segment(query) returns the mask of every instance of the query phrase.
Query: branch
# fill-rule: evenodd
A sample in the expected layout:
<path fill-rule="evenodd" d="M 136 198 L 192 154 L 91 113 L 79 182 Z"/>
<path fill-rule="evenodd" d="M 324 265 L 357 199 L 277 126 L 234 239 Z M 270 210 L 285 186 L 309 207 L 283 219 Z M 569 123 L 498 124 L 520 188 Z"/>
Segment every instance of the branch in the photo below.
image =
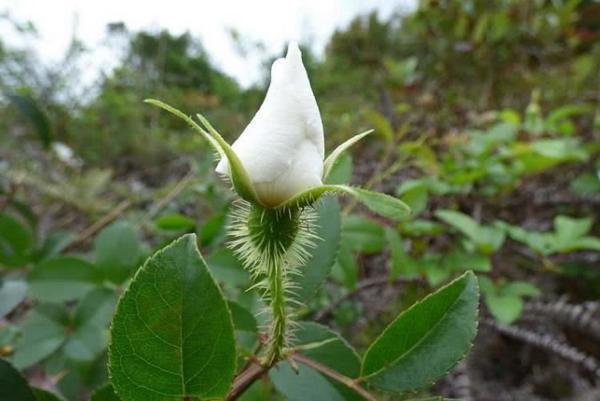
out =
<path fill-rule="evenodd" d="M 600 363 L 593 357 L 582 352 L 569 344 L 564 343 L 550 335 L 539 333 L 517 326 L 507 325 L 501 324 L 492 319 L 482 319 L 481 323 L 496 330 L 500 333 L 542 349 L 552 352 L 563 358 L 581 366 L 596 376 L 600 378 Z"/>
<path fill-rule="evenodd" d="M 69 243 L 65 248 L 65 250 L 72 250 L 86 241 L 107 225 L 113 221 L 129 208 L 132 205 L 130 201 L 126 200 L 120 203 L 114 208 L 101 218 L 97 221 L 81 232 L 79 236 Z"/>
<path fill-rule="evenodd" d="M 259 364 L 255 361 L 254 361 L 235 378 L 230 391 L 225 399 L 227 401 L 232 401 L 236 400 L 257 380 L 262 376 L 267 373 L 271 366 L 263 366 Z"/>
<path fill-rule="evenodd" d="M 377 399 L 370 393 L 362 387 L 361 387 L 357 381 L 341 374 L 314 360 L 300 354 L 293 354 L 290 358 L 318 371 L 324 375 L 333 379 L 343 384 L 354 391 L 368 401 L 377 401 Z"/>
<path fill-rule="evenodd" d="M 189 171 L 180 179 L 166 195 L 153 204 L 143 218 L 142 217 L 142 222 L 145 222 L 151 219 L 156 215 L 176 197 L 191 183 L 194 177 L 195 173 L 194 169 L 190 167 Z"/>

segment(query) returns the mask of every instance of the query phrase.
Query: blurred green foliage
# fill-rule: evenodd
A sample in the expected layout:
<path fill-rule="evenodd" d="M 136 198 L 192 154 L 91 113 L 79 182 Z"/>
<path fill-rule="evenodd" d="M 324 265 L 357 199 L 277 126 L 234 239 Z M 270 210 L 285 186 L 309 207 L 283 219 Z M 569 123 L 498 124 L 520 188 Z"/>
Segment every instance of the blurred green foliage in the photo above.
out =
<path fill-rule="evenodd" d="M 600 295 L 600 159 L 600 5 L 590 0 L 423 1 L 412 15 L 397 14 L 384 21 L 374 14 L 359 17 L 332 35 L 322 58 L 303 47 L 303 56 L 322 113 L 328 144 L 338 143 L 368 128 L 377 130 L 348 156 L 339 159 L 330 176 L 331 183 L 367 182 L 370 187 L 401 197 L 414 211 L 401 221 L 380 221 L 350 201 L 338 205 L 323 203 L 329 217 L 321 216 L 323 234 L 329 239 L 312 262 L 317 268 L 307 276 L 304 316 L 325 319 L 350 337 L 358 350 L 364 350 L 380 327 L 390 321 L 385 309 L 365 327 L 362 318 L 372 306 L 353 297 L 365 288 L 402 282 L 409 297 L 401 307 L 470 268 L 479 275 L 487 312 L 502 323 L 516 322 L 530 298 L 553 300 L 567 296 L 575 302 L 596 301 Z M 166 32 L 132 32 L 118 22 L 109 26 L 107 40 L 124 50 L 115 68 L 87 88 L 79 87 L 78 59 L 87 51 L 75 40 L 59 66 L 43 66 L 26 48 L 13 48 L 0 40 L 0 308 L 0 356 L 9 357 L 18 368 L 40 367 L 67 399 L 76 400 L 106 382 L 106 328 L 116 299 L 145 255 L 183 233 L 196 232 L 209 268 L 223 286 L 243 329 L 236 330 L 237 339 L 245 344 L 238 357 L 249 355 L 256 341 L 256 322 L 248 318 L 262 308 L 241 265 L 224 245 L 230 194 L 214 177 L 212 152 L 179 121 L 141 102 L 146 97 L 160 98 L 191 114 L 200 111 L 230 140 L 236 138 L 259 105 L 266 87 L 263 83 L 244 89 L 213 64 L 198 38 Z M 261 399 L 277 390 L 289 395 L 293 390 L 284 386 L 291 370 L 270 377 L 274 384 L 260 383 L 248 393 L 247 399 Z M 0 22 L 8 24 L 26 38 L 34 34 L 33 26 L 3 18 Z M 330 269 L 333 278 L 322 284 Z"/>

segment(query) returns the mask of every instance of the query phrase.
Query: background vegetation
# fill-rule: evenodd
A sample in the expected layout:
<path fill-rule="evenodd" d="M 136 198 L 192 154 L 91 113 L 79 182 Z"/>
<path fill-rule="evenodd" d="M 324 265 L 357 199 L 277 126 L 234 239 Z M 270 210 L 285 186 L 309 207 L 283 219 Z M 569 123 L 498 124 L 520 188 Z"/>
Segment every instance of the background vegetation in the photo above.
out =
<path fill-rule="evenodd" d="M 335 166 L 334 182 L 367 182 L 371 188 L 397 195 L 412 206 L 414 215 L 401 221 L 380 220 L 349 201 L 324 205 L 332 216 L 321 227 L 334 245 L 324 250 L 314 274 L 324 276 L 331 267 L 334 278 L 322 284 L 314 277 L 318 296 L 305 295 L 303 315 L 341 331 L 360 352 L 402 308 L 470 268 L 477 272 L 483 295 L 479 334 L 471 354 L 442 381 L 415 397 L 432 393 L 467 400 L 595 400 L 600 398 L 600 79 L 600 5 L 592 0 L 422 1 L 414 14 L 382 20 L 375 15 L 360 16 L 331 37 L 322 60 L 304 48 L 304 58 L 322 113 L 328 144 L 335 144 L 364 129 L 375 128 L 376 133 Z M 67 400 L 85 400 L 105 382 L 107 329 L 117 297 L 140 262 L 154 250 L 185 232 L 198 232 L 202 252 L 232 303 L 238 336 L 251 348 L 256 339 L 258 299 L 248 288 L 250 279 L 225 246 L 224 227 L 232 194 L 213 174 L 213 156 L 202 141 L 178 121 L 141 102 L 146 97 L 160 98 L 189 113 L 202 111 L 230 141 L 238 135 L 259 105 L 268 79 L 266 67 L 264 84 L 246 90 L 212 64 L 199 38 L 162 31 L 133 32 L 119 22 L 108 26 L 108 39 L 126 48 L 118 67 L 88 88 L 80 88 L 77 60 L 86 50 L 75 40 L 61 64 L 50 68 L 39 63 L 28 49 L 0 45 L 0 355 L 12 361 L 34 385 L 61 393 Z M 302 387 L 291 386 L 285 375 L 272 375 L 271 380 L 256 384 L 244 398 L 304 400 Z M 21 35 L 32 35 L 35 28 L 4 16 L 0 23 L 12 25 Z"/>

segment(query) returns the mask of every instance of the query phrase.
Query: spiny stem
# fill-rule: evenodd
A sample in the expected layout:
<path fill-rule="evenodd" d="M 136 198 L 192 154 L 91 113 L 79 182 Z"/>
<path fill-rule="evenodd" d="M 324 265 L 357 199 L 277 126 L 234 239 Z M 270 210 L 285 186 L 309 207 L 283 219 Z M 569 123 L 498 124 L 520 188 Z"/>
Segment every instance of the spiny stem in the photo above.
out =
<path fill-rule="evenodd" d="M 284 282 L 285 278 L 284 266 L 273 260 L 269 264 L 268 275 L 269 291 L 271 299 L 270 304 L 272 315 L 272 321 L 270 329 L 269 341 L 265 357 L 265 362 L 268 366 L 283 358 L 282 357 L 283 350 L 285 346 L 287 324 L 286 305 Z"/>

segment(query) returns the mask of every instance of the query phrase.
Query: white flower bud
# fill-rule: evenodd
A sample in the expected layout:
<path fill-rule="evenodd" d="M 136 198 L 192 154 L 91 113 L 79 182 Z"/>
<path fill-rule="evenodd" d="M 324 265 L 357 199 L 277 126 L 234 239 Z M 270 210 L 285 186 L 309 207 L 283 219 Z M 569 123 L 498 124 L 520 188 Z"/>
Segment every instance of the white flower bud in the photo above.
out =
<path fill-rule="evenodd" d="M 297 45 L 293 43 L 289 45 L 286 57 L 278 59 L 274 62 L 271 71 L 271 82 L 264 101 L 256 114 L 232 147 L 248 174 L 260 202 L 267 206 L 277 206 L 293 196 L 310 188 L 322 185 L 324 146 L 323 128 L 319 110 Z M 216 169 L 219 174 L 230 174 L 227 159 L 222 158 Z"/>

